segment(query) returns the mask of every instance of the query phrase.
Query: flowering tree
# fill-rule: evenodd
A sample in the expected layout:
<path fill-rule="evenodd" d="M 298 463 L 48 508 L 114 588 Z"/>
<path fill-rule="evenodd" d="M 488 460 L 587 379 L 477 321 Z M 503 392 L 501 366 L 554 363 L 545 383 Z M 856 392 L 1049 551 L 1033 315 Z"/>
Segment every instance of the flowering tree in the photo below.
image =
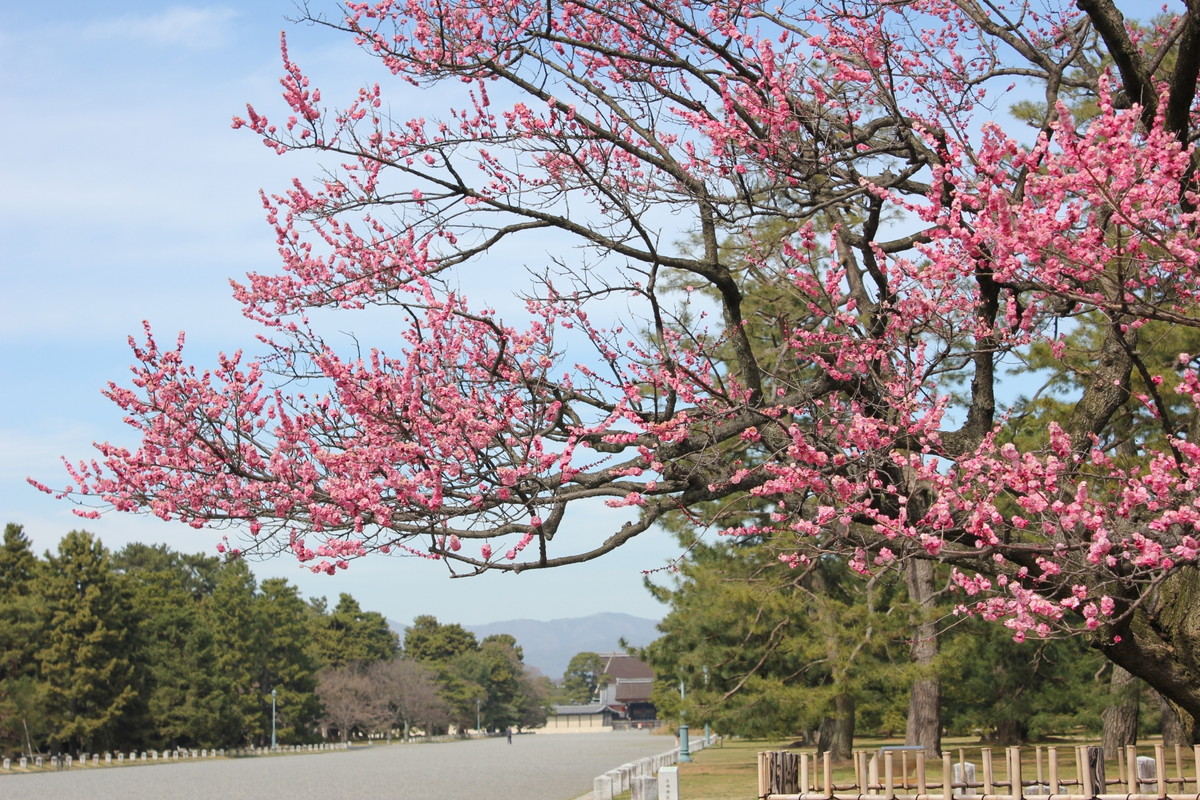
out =
<path fill-rule="evenodd" d="M 450 562 L 461 573 L 553 567 L 602 556 L 679 509 L 734 535 L 771 529 L 806 541 L 789 560 L 798 565 L 814 547 L 846 555 L 861 573 L 912 558 L 952 563 L 966 610 L 1004 621 L 1018 637 L 1088 629 L 1106 654 L 1200 718 L 1199 640 L 1168 614 L 1200 552 L 1198 358 L 1181 352 L 1167 368 L 1147 360 L 1146 324 L 1200 327 L 1195 169 L 1200 26 L 1195 0 L 1146 25 L 1128 24 L 1112 0 L 940 0 L 765 3 L 754 0 L 582 0 L 578 2 L 354 2 L 318 22 L 345 33 L 407 93 L 397 101 L 375 83 L 331 107 L 283 46 L 283 115 L 252 108 L 235 122 L 281 154 L 312 149 L 330 157 L 326 175 L 263 198 L 283 267 L 234 285 L 245 314 L 264 325 L 264 356 L 227 355 L 203 372 L 149 334 L 135 344 L 134 386 L 109 389 L 142 440 L 136 450 L 102 443 L 99 458 L 73 465 L 68 493 L 197 525 L 245 526 L 247 549 L 289 551 L 316 570 L 335 571 L 356 557 L 399 549 Z M 1083 314 L 1100 331 L 1071 414 L 1020 446 L 1005 434 L 1011 396 L 999 384 L 1035 345 L 1065 356 L 1074 319 Z M 397 332 L 388 350 L 345 347 L 319 333 L 330 314 L 390 306 Z M 569 510 L 599 499 L 629 512 L 602 544 L 576 547 L 565 529 Z M 1158 422 L 1127 458 L 1115 448 L 1114 413 L 1135 402 Z M 437 90 L 447 109 L 439 118 L 402 119 L 388 110 Z M 500 269 L 512 297 L 483 304 L 460 288 L 492 282 Z M 1022 98 L 1029 128 L 1005 130 L 1005 111 Z M 746 502 L 768 510 L 759 523 L 730 525 Z M 1184 414 L 1164 394 L 1170 385 L 1189 401 Z"/>

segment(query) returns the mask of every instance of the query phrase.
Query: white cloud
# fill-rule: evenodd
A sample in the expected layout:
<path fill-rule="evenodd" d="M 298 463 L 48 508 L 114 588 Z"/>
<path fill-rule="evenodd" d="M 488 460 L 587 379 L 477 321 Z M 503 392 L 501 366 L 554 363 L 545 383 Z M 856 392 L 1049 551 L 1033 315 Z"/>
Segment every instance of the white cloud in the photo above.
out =
<path fill-rule="evenodd" d="M 228 8 L 208 8 L 174 7 L 149 16 L 127 15 L 87 25 L 82 32 L 86 38 L 97 40 L 137 41 L 157 46 L 180 47 L 197 50 L 215 48 L 229 41 L 233 33 L 231 23 L 238 14 L 236 10 Z"/>

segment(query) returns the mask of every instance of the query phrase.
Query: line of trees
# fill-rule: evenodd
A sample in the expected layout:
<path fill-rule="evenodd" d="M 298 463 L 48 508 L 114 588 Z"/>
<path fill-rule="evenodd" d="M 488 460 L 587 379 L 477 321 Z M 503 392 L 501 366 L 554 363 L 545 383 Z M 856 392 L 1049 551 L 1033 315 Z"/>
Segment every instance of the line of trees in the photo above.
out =
<path fill-rule="evenodd" d="M 1178 736 L 1175 713 L 1144 683 L 1105 659 L 1083 636 L 1016 642 L 1010 631 L 986 621 L 953 613 L 962 596 L 953 592 L 948 569 L 935 572 L 934 602 L 925 609 L 911 599 L 904 569 L 880 570 L 867 582 L 852 573 L 845 560 L 825 555 L 798 569 L 780 562 L 781 543 L 764 536 L 688 542 L 689 558 L 681 563 L 670 586 L 647 581 L 648 588 L 671 609 L 660 625 L 663 635 L 640 653 L 658 673 L 653 696 L 660 718 L 710 725 L 724 734 L 760 737 L 797 736 L 839 756 L 849 756 L 855 735 L 905 735 L 909 720 L 911 690 L 922 681 L 936 682 L 941 697 L 933 712 L 937 735 L 975 736 L 995 744 L 1013 744 L 1069 731 L 1104 737 L 1106 747 L 1124 746 L 1151 732 Z M 937 630 L 938 653 L 928 665 L 913 657 L 914 637 L 928 618 Z"/>
<path fill-rule="evenodd" d="M 520 648 L 511 636 L 492 636 L 479 643 L 459 626 L 440 626 L 433 617 L 419 617 L 412 631 L 447 629 L 463 633 L 461 649 L 445 660 L 412 643 L 411 652 L 402 654 L 400 639 L 380 613 L 365 610 L 345 592 L 331 609 L 324 598 L 304 600 L 296 587 L 276 577 L 258 583 L 243 560 L 177 553 L 162 545 L 130 544 L 113 553 L 89 533 L 74 530 L 62 539 L 56 552 L 38 558 L 21 526 L 9 524 L 0 547 L 0 752 L 97 752 L 109 749 L 267 745 L 273 730 L 280 744 L 399 731 L 445 732 L 452 725 L 475 727 L 476 700 L 491 727 L 535 723 L 544 717 L 542 683 L 522 664 Z"/>

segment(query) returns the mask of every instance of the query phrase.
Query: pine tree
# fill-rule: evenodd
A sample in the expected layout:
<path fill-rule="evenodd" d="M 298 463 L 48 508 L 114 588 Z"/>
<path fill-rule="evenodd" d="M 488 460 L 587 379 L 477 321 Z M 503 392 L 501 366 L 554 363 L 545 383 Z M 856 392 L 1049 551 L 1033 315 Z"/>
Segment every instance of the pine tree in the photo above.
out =
<path fill-rule="evenodd" d="M 127 579 L 135 622 L 133 628 L 139 691 L 138 711 L 143 715 L 140 736 L 148 747 L 205 745 L 208 741 L 197 741 L 194 737 L 204 729 L 202 722 L 194 718 L 195 705 L 188 701 L 197 681 L 207 681 L 197 671 L 195 644 L 204 637 L 198 637 L 196 629 L 202 622 L 201 603 L 214 589 L 219 560 L 211 556 L 178 554 L 164 545 L 152 546 L 133 542 L 113 555 L 113 564 Z"/>
<path fill-rule="evenodd" d="M 46 690 L 46 705 L 50 742 L 69 750 L 93 751 L 120 745 L 119 735 L 136 698 L 131 660 L 130 605 L 124 581 L 113 571 L 107 550 L 89 533 L 74 530 L 61 540 L 57 555 L 48 554 L 41 594 L 50 618 L 45 643 L 36 658 Z"/>
<path fill-rule="evenodd" d="M 298 589 L 279 577 L 262 581 L 257 601 L 257 609 L 265 634 L 264 674 L 261 683 L 265 696 L 275 693 L 276 733 L 278 743 L 297 743 L 311 739 L 320 714 L 320 705 L 315 694 L 320 658 L 317 652 L 317 637 L 315 631 L 319 622 L 311 607 L 300 597 Z"/>
<path fill-rule="evenodd" d="M 22 527 L 13 523 L 5 527 L 3 544 L 0 548 L 0 752 L 29 752 L 34 739 L 40 742 L 45 734 L 42 687 L 38 678 L 35 656 L 42 645 L 46 621 L 35 591 L 36 579 L 41 566 Z"/>
<path fill-rule="evenodd" d="M 362 664 L 391 659 L 399 653 L 399 638 L 382 614 L 372 611 L 363 611 L 357 600 L 347 593 L 341 593 L 336 607 L 330 612 L 323 615 L 320 623 L 322 629 L 317 638 L 318 654 L 326 666 L 339 667 L 354 663 Z"/>

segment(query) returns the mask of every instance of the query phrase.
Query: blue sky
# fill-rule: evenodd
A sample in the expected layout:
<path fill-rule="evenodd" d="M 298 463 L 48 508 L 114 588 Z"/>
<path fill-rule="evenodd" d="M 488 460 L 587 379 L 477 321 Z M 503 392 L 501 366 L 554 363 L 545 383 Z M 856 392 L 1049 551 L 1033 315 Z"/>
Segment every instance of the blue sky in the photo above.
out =
<path fill-rule="evenodd" d="M 94 521 L 75 518 L 69 505 L 37 492 L 24 481 L 28 475 L 55 486 L 67 482 L 58 457 L 89 458 L 93 440 L 136 444 L 101 391 L 108 380 L 125 381 L 131 359 L 126 340 L 149 319 L 162 343 L 184 329 L 192 362 L 208 366 L 217 350 L 254 349 L 254 331 L 229 295 L 228 279 L 255 270 L 269 273 L 277 264 L 273 234 L 264 221 L 257 190 L 280 190 L 294 177 L 315 175 L 311 162 L 275 156 L 245 132 L 232 131 L 229 118 L 244 111 L 246 101 L 272 108 L 278 96 L 279 32 L 287 29 L 292 57 L 329 87 L 352 87 L 373 65 L 334 33 L 286 22 L 296 11 L 289 2 L 261 2 L 211 6 L 128 2 L 67 2 L 54 5 L 52 14 L 26 3 L 0 5 L 0 186 L 0 375 L 0 522 L 21 522 L 41 553 L 75 527 L 92 531 L 114 550 L 129 541 L 164 542 L 179 550 L 213 552 L 220 535 L 140 517 L 111 514 Z M 553 619 L 613 610 L 657 619 L 665 611 L 642 587 L 642 571 L 660 567 L 678 551 L 667 534 L 648 534 L 599 562 L 554 571 L 450 581 L 441 566 L 411 559 L 366 559 L 335 577 L 311 575 L 289 559 L 252 564 L 259 577 L 285 576 L 309 596 L 351 592 L 366 607 L 402 623 L 427 612 L 446 622 L 480 623 L 515 618 Z M 601 535 L 604 520 L 588 517 L 577 522 L 581 535 Z M 413 108 L 430 101 L 411 88 Z"/>

